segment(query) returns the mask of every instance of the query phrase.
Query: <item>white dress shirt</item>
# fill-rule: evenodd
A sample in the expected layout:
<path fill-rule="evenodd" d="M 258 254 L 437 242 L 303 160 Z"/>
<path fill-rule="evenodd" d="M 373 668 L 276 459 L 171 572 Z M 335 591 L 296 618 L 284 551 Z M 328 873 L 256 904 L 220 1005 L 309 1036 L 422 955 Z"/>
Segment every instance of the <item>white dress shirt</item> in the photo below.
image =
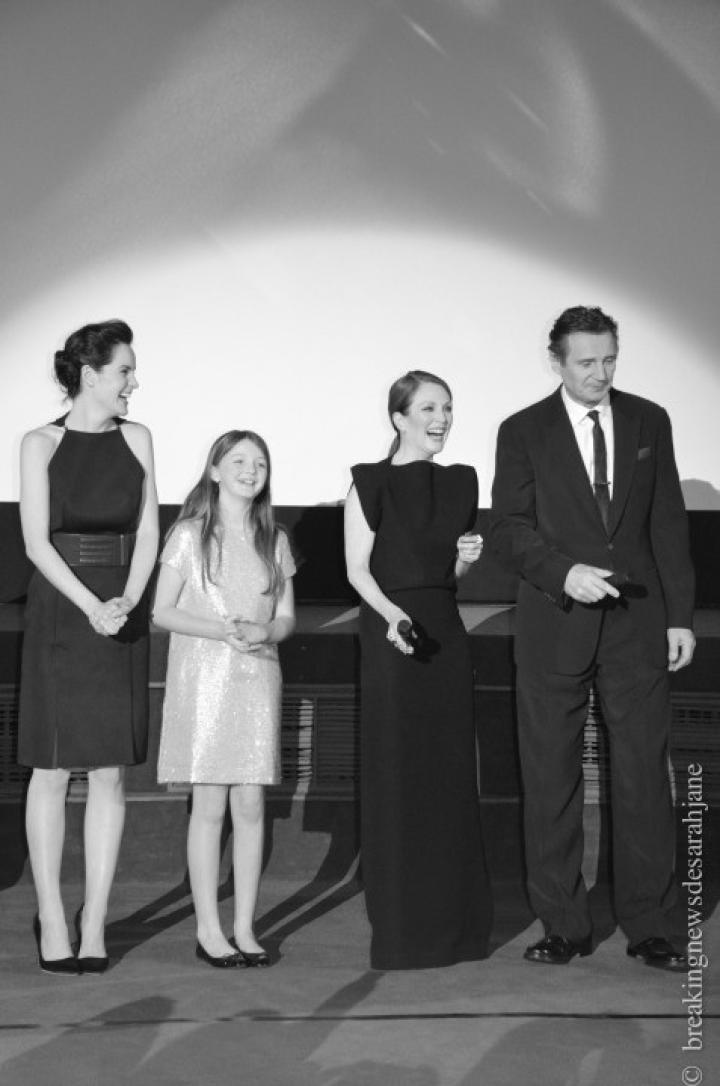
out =
<path fill-rule="evenodd" d="M 605 439 L 607 455 L 607 466 L 609 495 L 612 500 L 614 468 L 614 432 L 609 393 L 593 409 L 578 403 L 569 396 L 564 386 L 561 390 L 561 396 L 569 417 L 591 485 L 594 481 L 594 460 L 593 421 L 588 414 L 589 410 L 597 409 L 599 413 L 599 420 Z"/>

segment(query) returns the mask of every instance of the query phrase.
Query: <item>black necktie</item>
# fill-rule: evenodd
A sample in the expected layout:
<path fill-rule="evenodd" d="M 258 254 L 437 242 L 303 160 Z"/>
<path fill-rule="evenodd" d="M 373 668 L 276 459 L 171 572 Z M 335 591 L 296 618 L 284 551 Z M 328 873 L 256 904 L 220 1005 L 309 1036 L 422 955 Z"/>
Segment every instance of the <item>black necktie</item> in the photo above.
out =
<path fill-rule="evenodd" d="M 607 530 L 609 516 L 609 487 L 607 477 L 607 454 L 605 438 L 599 419 L 599 410 L 592 410 L 587 413 L 593 424 L 594 471 L 593 484 L 594 495 L 600 511 L 604 526 Z"/>

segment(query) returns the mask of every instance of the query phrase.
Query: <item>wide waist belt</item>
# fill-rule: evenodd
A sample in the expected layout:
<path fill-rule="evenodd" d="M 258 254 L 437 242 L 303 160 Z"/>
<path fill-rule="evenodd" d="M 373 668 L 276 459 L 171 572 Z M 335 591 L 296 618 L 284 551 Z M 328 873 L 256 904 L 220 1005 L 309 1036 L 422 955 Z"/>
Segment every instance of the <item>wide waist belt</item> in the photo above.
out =
<path fill-rule="evenodd" d="M 129 566 L 132 555 L 136 537 L 134 533 L 120 534 L 81 534 L 57 532 L 51 535 L 51 542 L 69 566 Z"/>

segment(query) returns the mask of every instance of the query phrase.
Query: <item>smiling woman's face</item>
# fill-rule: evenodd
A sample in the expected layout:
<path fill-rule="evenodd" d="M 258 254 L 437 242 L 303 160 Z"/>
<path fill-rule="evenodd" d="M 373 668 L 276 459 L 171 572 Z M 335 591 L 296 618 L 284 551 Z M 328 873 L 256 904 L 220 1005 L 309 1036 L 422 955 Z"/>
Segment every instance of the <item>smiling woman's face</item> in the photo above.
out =
<path fill-rule="evenodd" d="M 422 382 L 418 387 L 406 413 L 396 412 L 393 416 L 393 421 L 400 435 L 400 446 L 404 455 L 408 454 L 425 459 L 431 458 L 442 450 L 452 425 L 452 400 L 445 388 L 435 383 Z"/>
<path fill-rule="evenodd" d="M 129 397 L 139 385 L 135 375 L 136 365 L 134 350 L 126 343 L 119 343 L 113 348 L 110 360 L 97 371 L 88 366 L 83 368 L 86 374 L 86 383 L 93 395 L 106 409 L 110 416 L 127 414 Z"/>

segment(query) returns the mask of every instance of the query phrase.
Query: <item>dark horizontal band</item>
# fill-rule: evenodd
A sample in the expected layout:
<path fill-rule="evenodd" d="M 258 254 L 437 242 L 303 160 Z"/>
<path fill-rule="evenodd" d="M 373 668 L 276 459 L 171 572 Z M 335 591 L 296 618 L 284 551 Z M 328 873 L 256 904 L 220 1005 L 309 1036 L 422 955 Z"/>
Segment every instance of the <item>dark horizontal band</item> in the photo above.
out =
<path fill-rule="evenodd" d="M 81 534 L 57 532 L 51 535 L 51 541 L 53 545 L 69 566 L 126 566 L 130 564 L 136 538 L 134 533 L 120 534 Z"/>

